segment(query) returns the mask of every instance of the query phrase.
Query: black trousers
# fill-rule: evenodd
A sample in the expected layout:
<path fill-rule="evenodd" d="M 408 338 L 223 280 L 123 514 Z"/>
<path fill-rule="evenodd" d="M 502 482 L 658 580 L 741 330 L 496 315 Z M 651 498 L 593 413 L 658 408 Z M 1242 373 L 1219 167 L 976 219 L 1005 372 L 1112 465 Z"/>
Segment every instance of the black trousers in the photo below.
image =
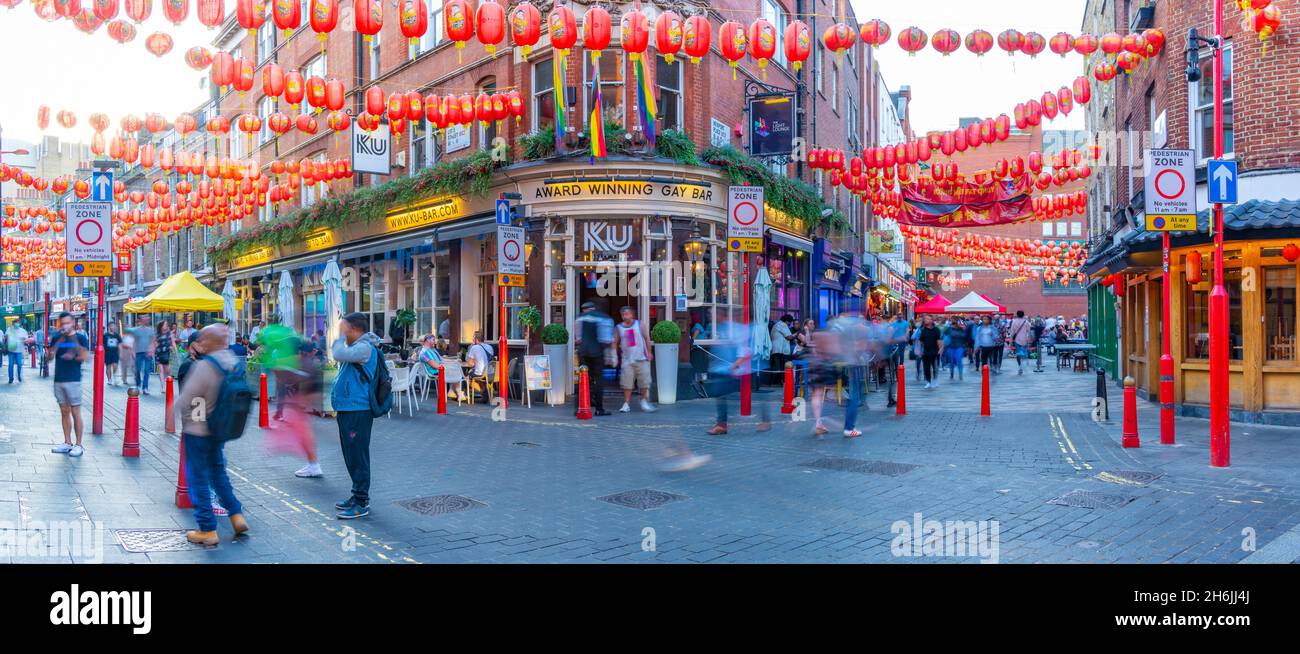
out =
<path fill-rule="evenodd" d="M 339 429 L 339 437 L 345 464 L 352 481 L 352 498 L 361 505 L 368 505 L 371 478 L 370 457 L 370 447 L 371 435 L 374 418 L 369 410 L 363 411 L 339 411 L 336 418 Z"/>
<path fill-rule="evenodd" d="M 991 371 L 996 369 L 996 360 L 997 354 L 1001 349 L 997 346 L 987 346 L 978 348 L 979 352 L 979 365 L 988 365 Z"/>
<path fill-rule="evenodd" d="M 922 355 L 921 361 L 923 365 L 924 377 L 927 383 L 933 381 L 937 368 L 937 364 L 939 355 L 938 352 L 927 352 Z"/>
<path fill-rule="evenodd" d="M 581 364 L 588 368 L 588 384 L 591 406 L 594 411 L 604 411 L 603 394 L 604 383 L 603 379 L 604 356 L 584 356 L 580 357 Z M 579 398 L 575 395 L 575 412 Z"/>

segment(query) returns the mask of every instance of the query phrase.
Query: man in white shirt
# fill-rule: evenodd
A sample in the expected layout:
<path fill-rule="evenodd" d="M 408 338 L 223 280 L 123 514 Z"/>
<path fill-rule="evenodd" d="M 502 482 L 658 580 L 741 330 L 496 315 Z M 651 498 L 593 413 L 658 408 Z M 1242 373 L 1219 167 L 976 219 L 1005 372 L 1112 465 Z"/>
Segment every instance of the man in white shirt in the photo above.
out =
<path fill-rule="evenodd" d="M 16 367 L 18 372 L 17 376 L 18 382 L 22 383 L 22 372 L 23 364 L 22 357 L 29 335 L 20 322 L 14 321 L 8 328 L 5 335 L 5 349 L 7 353 L 8 363 L 9 385 L 14 382 L 14 372 Z"/>
<path fill-rule="evenodd" d="M 473 338 L 473 342 L 468 351 L 467 356 L 467 362 L 473 364 L 472 377 L 478 378 L 482 377 L 486 374 L 489 362 L 492 360 L 493 352 L 491 346 L 484 342 L 481 331 L 475 331 Z"/>

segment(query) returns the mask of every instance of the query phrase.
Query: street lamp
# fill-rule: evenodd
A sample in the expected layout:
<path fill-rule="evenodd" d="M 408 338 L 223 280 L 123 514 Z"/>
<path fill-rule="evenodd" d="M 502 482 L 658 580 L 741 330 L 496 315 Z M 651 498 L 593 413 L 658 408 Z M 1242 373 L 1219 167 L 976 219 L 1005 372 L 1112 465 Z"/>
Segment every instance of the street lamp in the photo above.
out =
<path fill-rule="evenodd" d="M 691 233 L 683 245 L 683 249 L 689 260 L 693 263 L 700 261 L 706 247 L 707 243 L 702 234 L 698 221 L 692 221 L 691 229 Z"/>

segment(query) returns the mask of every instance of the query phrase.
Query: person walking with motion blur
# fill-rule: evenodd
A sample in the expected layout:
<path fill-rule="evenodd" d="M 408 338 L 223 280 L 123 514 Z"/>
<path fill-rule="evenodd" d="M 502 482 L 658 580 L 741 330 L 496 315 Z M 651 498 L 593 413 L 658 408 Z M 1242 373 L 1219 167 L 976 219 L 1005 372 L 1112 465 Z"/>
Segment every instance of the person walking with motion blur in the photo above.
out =
<path fill-rule="evenodd" d="M 121 338 L 118 333 L 116 324 L 110 323 L 104 335 L 104 369 L 106 380 L 109 385 L 116 385 L 115 379 L 120 358 L 120 349 Z"/>
<path fill-rule="evenodd" d="M 741 377 L 751 374 L 752 354 L 752 334 L 743 324 L 728 321 L 718 325 L 717 337 L 720 342 L 710 353 L 709 381 L 711 385 L 710 394 L 716 397 L 716 423 L 707 433 L 711 435 L 724 435 L 728 433 L 728 395 L 738 392 Z M 760 420 L 755 431 L 765 432 L 771 429 L 770 408 L 766 402 L 758 402 Z M 766 324 L 756 327 L 766 329 Z"/>
<path fill-rule="evenodd" d="M 143 395 L 149 395 L 148 385 L 153 366 L 155 330 L 148 325 L 148 316 L 140 315 L 137 319 L 137 326 L 132 332 L 135 353 L 134 368 L 135 385 Z"/>
<path fill-rule="evenodd" d="M 628 305 L 620 310 L 621 321 L 616 327 L 615 333 L 621 361 L 620 380 L 625 401 L 619 411 L 623 413 L 631 412 L 630 403 L 633 392 L 639 385 L 641 396 L 640 408 L 646 412 L 653 412 L 657 410 L 649 401 L 651 378 L 650 363 L 654 358 L 647 346 L 649 336 L 648 329 L 637 319 L 635 310 Z"/>
<path fill-rule="evenodd" d="M 188 542 L 214 547 L 219 543 L 212 497 L 214 493 L 228 514 L 236 537 L 248 532 L 249 527 L 242 513 L 242 505 L 235 495 L 227 472 L 224 448 L 226 442 L 241 436 L 249 411 L 249 395 L 246 381 L 235 357 L 228 349 L 228 330 L 225 325 L 217 324 L 201 329 L 191 349 L 198 357 L 187 369 L 176 405 L 182 420 L 182 437 L 185 450 L 186 477 L 198 529 L 186 532 Z M 236 406 L 236 395 L 242 398 L 243 406 Z"/>
<path fill-rule="evenodd" d="M 55 366 L 53 392 L 60 411 L 65 442 L 54 447 L 51 452 L 77 457 L 85 453 L 82 445 L 83 423 L 80 409 L 82 401 L 81 385 L 82 365 L 89 357 L 89 341 L 75 331 L 75 321 L 69 313 L 64 312 L 59 315 L 58 322 L 59 331 L 48 348 L 46 356 L 54 361 Z M 75 445 L 71 438 L 75 432 Z"/>
<path fill-rule="evenodd" d="M 165 382 L 166 378 L 171 375 L 171 359 L 175 344 L 174 334 L 168 321 L 164 320 L 159 323 L 157 330 L 155 349 L 155 354 L 160 380 Z"/>
<path fill-rule="evenodd" d="M 21 323 L 17 321 L 9 325 L 5 335 L 5 341 L 8 363 L 9 384 L 13 384 L 15 377 L 15 369 L 17 369 L 17 382 L 22 383 L 23 354 L 29 338 L 28 332 L 24 329 Z"/>
<path fill-rule="evenodd" d="M 926 381 L 925 388 L 929 389 L 938 385 L 937 374 L 939 358 L 943 350 L 943 335 L 935 323 L 932 315 L 926 314 L 922 320 L 922 325 L 917 332 L 917 341 L 920 351 L 924 377 Z"/>
<path fill-rule="evenodd" d="M 1029 355 L 1028 349 L 1033 337 L 1033 327 L 1026 318 L 1023 310 L 1018 310 L 1008 329 L 1010 338 L 1014 348 L 1018 369 L 1018 375 L 1024 375 L 1024 365 Z"/>
<path fill-rule="evenodd" d="M 970 336 L 967 327 L 962 319 L 954 319 L 944 334 L 944 351 L 950 364 L 949 370 L 950 374 L 950 380 L 954 378 L 954 372 L 958 381 L 963 380 L 965 360 L 965 352 L 970 340 Z"/>
<path fill-rule="evenodd" d="M 997 340 L 999 333 L 997 327 L 992 324 L 992 318 L 986 315 L 981 318 L 981 322 L 974 330 L 974 337 L 975 347 L 978 351 L 979 355 L 978 363 L 980 367 L 988 366 L 993 374 L 998 374 L 995 364 L 996 351 L 1002 346 Z"/>
<path fill-rule="evenodd" d="M 587 367 L 590 405 L 594 416 L 607 416 L 611 414 L 604 409 L 603 394 L 603 373 L 606 351 L 615 340 L 612 319 L 596 309 L 596 305 L 588 300 L 582 304 L 582 312 L 575 322 L 576 331 L 575 348 L 582 365 Z M 575 394 L 575 416 L 577 413 L 577 404 L 581 394 Z"/>
<path fill-rule="evenodd" d="M 825 395 L 828 388 L 833 388 L 840 376 L 840 371 L 836 357 L 838 345 L 835 335 L 827 330 L 819 330 L 813 333 L 809 351 L 809 375 L 812 388 L 811 402 L 814 420 L 814 436 L 819 437 L 830 431 L 824 426 L 822 417 Z"/>

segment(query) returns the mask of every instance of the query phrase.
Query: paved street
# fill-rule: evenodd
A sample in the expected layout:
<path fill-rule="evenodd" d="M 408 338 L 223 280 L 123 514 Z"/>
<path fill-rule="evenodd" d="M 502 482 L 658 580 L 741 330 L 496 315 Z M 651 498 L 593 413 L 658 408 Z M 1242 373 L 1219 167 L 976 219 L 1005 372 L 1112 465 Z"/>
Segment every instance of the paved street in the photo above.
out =
<path fill-rule="evenodd" d="M 567 408 L 510 409 L 507 423 L 493 422 L 487 408 L 451 405 L 448 416 L 435 416 L 431 400 L 418 417 L 400 416 L 377 420 L 373 447 L 373 514 L 350 524 L 335 520 L 332 503 L 346 496 L 349 486 L 332 421 L 317 420 L 324 479 L 295 479 L 300 460 L 266 454 L 263 432 L 254 427 L 228 448 L 231 476 L 252 528 L 251 535 L 233 543 L 228 521 L 221 521 L 222 545 L 209 550 L 181 545 L 180 530 L 193 527 L 190 511 L 174 508 L 178 438 L 163 433 L 160 396 L 141 397 L 141 458 L 133 460 L 120 456 L 126 394 L 122 386 L 107 389 L 105 436 L 86 436 L 86 455 L 78 460 L 49 452 L 61 436 L 49 381 L 30 374 L 23 385 L 0 385 L 0 524 L 30 539 L 53 520 L 102 522 L 106 562 L 975 562 L 990 556 L 895 556 L 891 549 L 896 521 L 997 521 L 999 562 L 1240 562 L 1250 557 L 1295 560 L 1295 528 L 1300 522 L 1300 441 L 1291 429 L 1234 424 L 1231 468 L 1208 468 L 1208 422 L 1179 419 L 1179 446 L 1160 447 L 1154 404 L 1141 403 L 1142 449 L 1120 448 L 1120 392 L 1111 387 L 1111 421 L 1100 425 L 1090 418 L 1095 376 L 1056 370 L 1015 375 L 1013 361 L 993 384 L 993 417 L 980 418 L 978 375 L 927 390 L 909 380 L 907 417 L 885 409 L 883 393 L 870 393 L 861 439 L 839 437 L 843 408 L 828 403 L 831 436 L 815 440 L 811 423 L 780 418 L 769 433 L 754 433 L 755 417 L 734 419 L 730 436 L 705 436 L 712 419 L 713 401 L 690 400 L 649 415 L 637 412 L 578 423 Z M 714 461 L 691 472 L 663 473 L 658 467 L 663 449 L 682 440 Z M 70 550 L 60 559 L 0 556 L 0 563 L 87 560 Z M 1243 529 L 1253 529 L 1257 552 L 1242 550 Z M 756 400 L 779 405 L 780 393 L 756 394 Z M 631 507 L 609 501 L 630 490 L 624 498 Z"/>

